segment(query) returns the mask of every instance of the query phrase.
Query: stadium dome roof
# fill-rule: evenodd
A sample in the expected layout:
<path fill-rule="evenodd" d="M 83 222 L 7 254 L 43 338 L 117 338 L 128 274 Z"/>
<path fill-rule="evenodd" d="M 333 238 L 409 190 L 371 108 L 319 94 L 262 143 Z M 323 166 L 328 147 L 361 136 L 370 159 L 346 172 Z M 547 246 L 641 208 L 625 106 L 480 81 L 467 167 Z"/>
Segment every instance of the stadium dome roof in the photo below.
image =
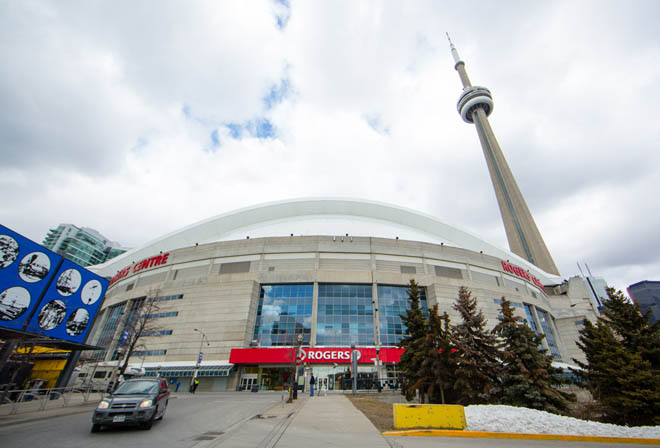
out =
<path fill-rule="evenodd" d="M 341 198 L 302 198 L 261 204 L 222 214 L 193 224 L 153 240 L 140 247 L 128 251 L 104 263 L 89 268 L 101 275 L 112 276 L 123 267 L 158 253 L 201 244 L 250 238 L 287 236 L 293 235 L 316 236 L 321 235 L 336 236 L 348 234 L 355 237 L 368 237 L 393 238 L 447 245 L 484 253 L 504 260 L 508 260 L 535 273 L 544 282 L 553 283 L 559 278 L 541 270 L 517 255 L 488 243 L 476 235 L 444 223 L 432 216 L 398 206 L 367 200 Z"/>

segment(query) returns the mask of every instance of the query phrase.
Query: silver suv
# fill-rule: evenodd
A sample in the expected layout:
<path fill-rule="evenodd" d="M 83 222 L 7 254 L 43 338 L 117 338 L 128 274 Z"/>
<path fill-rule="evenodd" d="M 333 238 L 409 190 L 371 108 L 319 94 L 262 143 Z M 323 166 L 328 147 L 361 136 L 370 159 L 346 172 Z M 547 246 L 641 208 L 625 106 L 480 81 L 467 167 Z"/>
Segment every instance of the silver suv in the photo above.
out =
<path fill-rule="evenodd" d="M 154 420 L 162 419 L 166 410 L 170 394 L 166 380 L 153 378 L 144 378 L 125 381 L 110 395 L 104 398 L 98 405 L 93 414 L 91 432 L 99 432 L 103 426 L 130 425 L 137 425 L 144 429 L 151 429 Z"/>

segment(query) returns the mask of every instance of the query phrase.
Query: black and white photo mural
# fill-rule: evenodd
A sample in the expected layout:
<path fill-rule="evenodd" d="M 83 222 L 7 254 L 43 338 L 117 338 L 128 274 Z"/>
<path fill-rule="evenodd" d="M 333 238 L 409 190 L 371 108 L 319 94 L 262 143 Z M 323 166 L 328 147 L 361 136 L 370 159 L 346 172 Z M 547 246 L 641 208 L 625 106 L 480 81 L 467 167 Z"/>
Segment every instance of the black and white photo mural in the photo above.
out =
<path fill-rule="evenodd" d="M 109 282 L 103 278 L 38 244 L 5 227 L 0 224 L 0 327 L 26 332 L 32 334 L 81 343 L 85 342 L 90 325 L 102 301 Z"/>
<path fill-rule="evenodd" d="M 23 315 L 27 310 L 30 304 L 30 294 L 28 290 L 22 287 L 10 287 L 0 293 L 0 320 L 7 321 L 13 320 Z"/>
<path fill-rule="evenodd" d="M 10 265 L 15 261 L 17 257 L 19 252 L 19 248 L 18 244 L 15 239 L 10 236 L 6 235 L 0 235 L 0 269 L 6 268 Z"/>

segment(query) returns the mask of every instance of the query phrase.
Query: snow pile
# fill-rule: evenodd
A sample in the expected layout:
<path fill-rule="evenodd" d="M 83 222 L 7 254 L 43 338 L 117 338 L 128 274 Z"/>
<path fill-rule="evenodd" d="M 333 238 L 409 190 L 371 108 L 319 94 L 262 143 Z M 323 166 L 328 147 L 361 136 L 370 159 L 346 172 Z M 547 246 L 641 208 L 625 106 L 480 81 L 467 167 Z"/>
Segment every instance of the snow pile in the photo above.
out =
<path fill-rule="evenodd" d="M 469 431 L 482 431 L 543 434 L 555 434 L 618 437 L 647 438 L 660 439 L 660 426 L 628 427 L 576 419 L 571 417 L 561 416 L 542 411 L 518 407 L 499 405 L 473 405 L 464 407 Z"/>

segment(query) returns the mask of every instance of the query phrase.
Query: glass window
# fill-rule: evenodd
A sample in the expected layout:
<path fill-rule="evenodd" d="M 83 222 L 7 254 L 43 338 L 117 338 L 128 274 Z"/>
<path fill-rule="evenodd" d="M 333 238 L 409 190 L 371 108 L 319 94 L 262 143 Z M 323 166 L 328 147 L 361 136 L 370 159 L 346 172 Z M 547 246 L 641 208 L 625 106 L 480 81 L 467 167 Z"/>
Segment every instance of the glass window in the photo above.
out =
<path fill-rule="evenodd" d="M 124 304 L 118 304 L 109 308 L 107 313 L 108 315 L 107 319 L 101 331 L 101 334 L 96 342 L 96 346 L 105 347 L 105 349 L 96 352 L 92 354 L 92 357 L 97 360 L 104 360 L 107 353 L 108 348 L 111 344 L 123 313 Z"/>
<path fill-rule="evenodd" d="M 410 306 L 410 302 L 407 286 L 391 286 L 379 285 L 377 289 L 378 295 L 379 308 L 380 344 L 386 346 L 394 346 L 398 344 L 407 332 L 407 328 L 399 316 L 404 315 Z M 428 315 L 428 308 L 426 296 L 426 288 L 420 286 L 420 307 L 426 318 Z"/>
<path fill-rule="evenodd" d="M 550 350 L 550 354 L 555 360 L 560 361 L 562 359 L 554 332 L 552 328 L 551 317 L 547 312 L 537 308 L 537 314 L 539 318 L 541 326 L 545 334 L 547 343 Z"/>
<path fill-rule="evenodd" d="M 113 360 L 116 360 L 120 358 L 119 351 L 128 341 L 128 337 L 130 336 L 131 327 L 134 323 L 143 304 L 146 297 L 140 297 L 131 300 L 128 304 L 129 310 L 128 314 L 124 322 L 122 329 L 119 334 L 122 335 L 119 340 L 112 357 Z"/>
<path fill-rule="evenodd" d="M 333 346 L 368 345 L 374 345 L 373 305 L 372 300 L 372 285 L 353 285 L 319 284 L 317 325 L 316 340 L 317 345 Z"/>
<path fill-rule="evenodd" d="M 531 329 L 538 335 L 539 333 L 538 327 L 532 311 L 531 309 L 531 305 L 525 303 L 524 306 L 525 312 L 527 317 L 526 322 Z"/>
<path fill-rule="evenodd" d="M 177 300 L 183 299 L 183 294 L 178 294 L 180 295 L 174 295 L 158 297 L 154 298 L 153 301 L 156 302 L 164 301 Z"/>
<path fill-rule="evenodd" d="M 262 285 L 261 289 L 254 333 L 254 338 L 260 346 L 275 346 L 296 345 L 298 333 L 303 335 L 303 344 L 310 344 L 312 308 L 313 284 L 295 284 L 291 285 Z"/>
<path fill-rule="evenodd" d="M 161 350 L 153 350 L 133 351 L 132 356 L 136 357 L 157 356 L 161 356 L 166 354 L 168 350 L 164 349 L 159 349 Z"/>

